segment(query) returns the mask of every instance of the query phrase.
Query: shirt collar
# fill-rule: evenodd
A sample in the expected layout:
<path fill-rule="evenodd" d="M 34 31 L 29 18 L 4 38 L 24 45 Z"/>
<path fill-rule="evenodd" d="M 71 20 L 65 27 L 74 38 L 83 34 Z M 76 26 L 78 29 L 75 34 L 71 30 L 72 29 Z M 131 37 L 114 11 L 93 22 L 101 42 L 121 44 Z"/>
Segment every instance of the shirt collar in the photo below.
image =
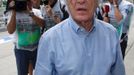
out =
<path fill-rule="evenodd" d="M 87 32 L 84 28 L 80 26 L 73 20 L 71 16 L 69 17 L 70 23 L 69 22 L 70 25 L 76 33 L 83 32 Z M 88 32 L 92 32 L 95 28 L 96 24 L 95 22 L 95 18 L 94 17 L 94 22 L 92 27 L 90 31 Z"/>
<path fill-rule="evenodd" d="M 73 20 L 71 16 L 69 17 L 70 23 L 68 24 L 72 27 L 75 32 L 77 32 L 79 30 L 80 26 Z"/>

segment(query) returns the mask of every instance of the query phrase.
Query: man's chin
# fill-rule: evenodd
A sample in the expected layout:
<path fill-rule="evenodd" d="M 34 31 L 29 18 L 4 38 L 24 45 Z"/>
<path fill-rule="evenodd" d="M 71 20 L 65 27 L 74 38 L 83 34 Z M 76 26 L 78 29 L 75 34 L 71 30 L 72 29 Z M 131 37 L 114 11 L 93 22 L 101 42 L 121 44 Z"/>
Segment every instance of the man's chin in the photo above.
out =
<path fill-rule="evenodd" d="M 89 20 L 89 18 L 83 17 L 78 17 L 74 20 L 76 20 L 80 22 L 85 22 Z"/>
<path fill-rule="evenodd" d="M 75 19 L 75 21 L 77 24 L 81 24 L 89 22 L 89 20 L 81 20 Z"/>

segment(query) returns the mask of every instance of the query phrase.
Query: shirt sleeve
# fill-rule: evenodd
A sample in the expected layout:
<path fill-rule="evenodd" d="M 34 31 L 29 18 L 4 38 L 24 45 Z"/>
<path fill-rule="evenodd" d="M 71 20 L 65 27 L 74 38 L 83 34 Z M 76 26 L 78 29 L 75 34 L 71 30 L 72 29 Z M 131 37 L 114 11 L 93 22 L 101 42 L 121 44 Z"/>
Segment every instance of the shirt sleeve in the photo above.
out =
<path fill-rule="evenodd" d="M 33 10 L 34 14 L 42 19 L 43 19 L 43 18 L 41 10 L 35 9 L 33 7 Z"/>
<path fill-rule="evenodd" d="M 110 75 L 127 75 L 125 73 L 125 69 L 122 56 L 121 51 L 120 44 L 117 36 L 116 45 L 116 49 L 115 47 L 116 51 L 115 62 L 112 66 L 111 71 L 112 74 Z"/>
<path fill-rule="evenodd" d="M 40 40 L 39 45 L 37 57 L 37 60 L 35 70 L 35 75 L 52 75 L 53 71 L 53 66 L 54 68 L 53 63 L 54 59 L 53 54 L 54 54 L 52 50 L 53 50 L 53 47 L 51 42 L 52 42 L 48 36 L 47 35 L 46 33 L 44 37 L 43 35 Z"/>
<path fill-rule="evenodd" d="M 129 5 L 125 5 L 121 7 L 124 7 L 120 9 L 120 11 L 123 17 L 121 21 L 119 23 L 120 25 L 123 24 L 128 15 L 130 10 L 130 6 Z"/>

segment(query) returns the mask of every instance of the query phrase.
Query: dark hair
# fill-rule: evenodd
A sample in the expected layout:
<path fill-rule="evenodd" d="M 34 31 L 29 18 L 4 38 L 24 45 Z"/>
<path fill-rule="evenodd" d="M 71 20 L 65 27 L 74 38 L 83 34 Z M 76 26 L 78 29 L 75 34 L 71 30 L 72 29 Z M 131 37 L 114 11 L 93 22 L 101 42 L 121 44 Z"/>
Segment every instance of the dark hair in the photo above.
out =
<path fill-rule="evenodd" d="M 22 11 L 23 11 L 27 9 L 27 2 L 31 1 L 29 0 L 7 0 L 6 6 L 6 10 L 5 8 L 4 14 L 9 11 L 11 10 Z M 9 5 L 11 1 L 15 1 L 15 6 L 11 7 Z"/>
<path fill-rule="evenodd" d="M 48 5 L 48 0 L 42 0 L 43 4 Z"/>
<path fill-rule="evenodd" d="M 42 1 L 44 5 L 48 5 L 49 1 L 50 0 L 40 0 Z M 51 5 L 49 6 L 53 7 L 54 7 L 54 6 L 58 0 L 54 0 L 54 3 Z"/>
<path fill-rule="evenodd" d="M 27 10 L 27 2 L 30 0 L 15 0 L 15 10 L 18 11 L 18 12 Z"/>

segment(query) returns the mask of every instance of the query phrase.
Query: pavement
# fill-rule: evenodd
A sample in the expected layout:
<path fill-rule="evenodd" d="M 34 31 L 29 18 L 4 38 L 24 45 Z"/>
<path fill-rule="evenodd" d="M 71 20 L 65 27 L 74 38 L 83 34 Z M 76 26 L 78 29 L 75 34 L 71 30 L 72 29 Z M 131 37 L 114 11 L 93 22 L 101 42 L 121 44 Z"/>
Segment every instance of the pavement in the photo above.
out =
<path fill-rule="evenodd" d="M 133 22 L 134 18 L 134 16 L 133 14 L 132 21 L 129 33 L 129 38 L 128 45 L 126 53 L 126 56 L 124 61 L 126 70 L 126 75 L 134 75 L 134 20 Z"/>
<path fill-rule="evenodd" d="M 5 32 L 0 32 L 0 39 L 1 37 L 0 42 L 1 42 L 0 45 L 0 75 L 17 75 L 16 65 L 15 61 L 17 61 L 15 59 L 13 47 L 13 43 L 11 41 L 7 41 L 7 43 L 5 39 L 5 42 L 2 41 L 4 37 L 8 36 L 10 35 L 6 32 L 8 31 L 3 31 Z"/>
<path fill-rule="evenodd" d="M 12 40 L 12 36 L 8 34 L 8 33 L 5 28 L 6 27 L 1 28 L 3 27 L 0 27 L 0 75 L 17 75 L 16 62 L 14 54 L 14 49 L 12 48 L 14 48 Z M 129 33 L 129 40 L 127 49 L 125 58 L 124 62 L 126 71 L 126 75 L 134 75 L 134 33 L 133 35 L 134 31 L 134 21 L 133 22 L 132 20 L 131 25 Z M 133 15 L 132 19 L 133 21 L 134 19 L 134 15 Z"/>

